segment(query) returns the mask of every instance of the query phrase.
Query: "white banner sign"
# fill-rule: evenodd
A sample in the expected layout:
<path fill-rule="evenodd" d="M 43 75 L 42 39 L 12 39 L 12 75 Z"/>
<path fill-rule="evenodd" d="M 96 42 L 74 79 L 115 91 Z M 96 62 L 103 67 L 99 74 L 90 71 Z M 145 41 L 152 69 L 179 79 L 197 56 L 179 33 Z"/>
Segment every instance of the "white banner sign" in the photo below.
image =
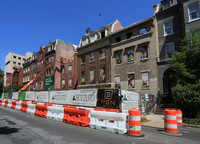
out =
<path fill-rule="evenodd" d="M 18 100 L 18 92 L 13 92 L 12 95 L 12 100 Z"/>
<path fill-rule="evenodd" d="M 47 91 L 45 92 L 36 92 L 35 95 L 35 101 L 40 102 L 50 102 L 48 101 L 49 99 L 49 92 Z"/>
<path fill-rule="evenodd" d="M 128 113 L 128 110 L 134 108 L 138 109 L 139 95 L 138 93 L 127 91 L 123 90 L 121 91 L 123 96 L 122 108 L 122 112 L 124 113 Z"/>
<path fill-rule="evenodd" d="M 97 96 L 97 89 L 83 89 L 81 90 L 73 90 L 69 91 L 69 94 L 71 98 L 72 104 L 72 105 L 87 106 L 94 106 L 94 107 L 96 106 Z"/>
<path fill-rule="evenodd" d="M 71 104 L 70 100 L 70 96 L 68 95 L 69 91 L 51 91 L 50 94 L 50 103 L 63 104 Z"/>
<path fill-rule="evenodd" d="M 35 92 L 33 91 L 29 91 L 25 93 L 27 94 L 26 95 L 25 100 L 30 100 L 34 101 L 35 99 Z"/>

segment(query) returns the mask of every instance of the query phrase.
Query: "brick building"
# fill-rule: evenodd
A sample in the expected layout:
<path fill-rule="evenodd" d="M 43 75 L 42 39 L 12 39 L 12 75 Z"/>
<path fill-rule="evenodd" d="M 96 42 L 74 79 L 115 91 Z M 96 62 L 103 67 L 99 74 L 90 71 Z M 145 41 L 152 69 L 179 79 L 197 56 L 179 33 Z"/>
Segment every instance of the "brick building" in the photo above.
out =
<path fill-rule="evenodd" d="M 23 83 L 25 84 L 27 83 L 34 78 L 47 67 L 49 67 L 30 85 L 30 90 L 40 91 L 49 90 L 57 90 L 68 89 L 72 89 L 76 88 L 77 82 L 77 57 L 76 48 L 77 46 L 65 42 L 60 40 L 56 40 L 55 42 L 49 42 L 49 44 L 45 47 L 41 45 L 40 49 L 38 52 L 34 52 L 32 57 L 25 60 L 23 74 Z M 49 80 L 53 82 L 48 87 L 47 83 Z M 56 59 L 62 60 L 63 63 L 59 63 Z"/>
<path fill-rule="evenodd" d="M 13 67 L 14 71 L 12 75 L 12 86 L 22 85 L 23 83 L 23 69 L 18 67 L 15 67 L 14 69 Z"/>
<path fill-rule="evenodd" d="M 140 92 L 150 94 L 157 94 L 157 73 L 156 54 L 155 39 L 154 18 L 152 17 L 147 19 L 146 19 L 133 24 L 122 29 L 110 35 L 111 41 L 111 81 L 112 87 L 119 87 L 124 90 L 134 91 L 139 93 Z"/>
<path fill-rule="evenodd" d="M 111 80 L 110 73 L 111 75 L 110 66 L 111 68 L 110 61 L 111 50 L 110 47 L 110 40 L 109 35 L 114 32 L 118 30 L 122 29 L 122 27 L 119 21 L 117 19 L 116 21 L 106 26 L 102 27 L 98 30 L 96 31 L 92 31 L 88 28 L 86 31 L 86 35 L 81 38 L 80 44 L 78 50 L 77 48 L 78 54 L 78 88 L 83 88 L 102 87 L 111 87 Z"/>

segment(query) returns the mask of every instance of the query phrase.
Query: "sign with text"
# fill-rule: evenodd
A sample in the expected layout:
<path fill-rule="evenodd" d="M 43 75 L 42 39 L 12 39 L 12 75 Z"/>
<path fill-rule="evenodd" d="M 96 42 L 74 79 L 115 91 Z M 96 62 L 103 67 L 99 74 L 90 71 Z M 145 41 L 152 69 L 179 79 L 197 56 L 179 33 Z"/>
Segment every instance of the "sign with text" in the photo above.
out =
<path fill-rule="evenodd" d="M 35 95 L 35 101 L 40 102 L 48 102 L 49 98 L 49 92 L 43 92 L 45 91 L 41 92 L 36 92 Z"/>
<path fill-rule="evenodd" d="M 94 107 L 96 106 L 97 94 L 97 89 L 84 89 L 80 90 L 70 90 L 68 94 L 66 95 L 69 95 L 71 98 L 71 103 L 72 105 L 87 106 L 94 106 Z"/>
<path fill-rule="evenodd" d="M 63 104 L 71 104 L 70 99 L 70 95 L 68 95 L 69 91 L 51 91 L 50 94 L 50 103 Z"/>
<path fill-rule="evenodd" d="M 18 100 L 18 92 L 13 92 L 12 95 L 12 100 Z"/>
<path fill-rule="evenodd" d="M 45 91 L 50 91 L 54 90 L 54 76 L 49 76 L 45 77 Z"/>
<path fill-rule="evenodd" d="M 26 100 L 30 100 L 34 101 L 35 99 L 35 92 L 33 91 L 30 91 L 26 92 Z"/>
<path fill-rule="evenodd" d="M 98 89 L 98 95 L 97 106 L 106 108 L 119 109 L 120 107 L 119 108 L 120 100 L 118 90 L 119 89 L 108 89 L 104 88 L 106 89 Z"/>
<path fill-rule="evenodd" d="M 123 95 L 122 110 L 123 113 L 128 113 L 128 110 L 134 108 L 138 109 L 139 95 L 138 93 L 133 92 L 129 91 L 121 90 L 122 95 Z"/>

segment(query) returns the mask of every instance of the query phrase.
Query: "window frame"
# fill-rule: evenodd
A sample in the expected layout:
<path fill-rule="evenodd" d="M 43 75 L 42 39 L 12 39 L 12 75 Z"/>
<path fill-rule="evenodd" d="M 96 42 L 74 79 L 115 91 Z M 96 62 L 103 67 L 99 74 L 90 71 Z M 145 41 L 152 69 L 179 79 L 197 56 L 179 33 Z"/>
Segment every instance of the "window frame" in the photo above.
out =
<path fill-rule="evenodd" d="M 90 52 L 89 57 L 90 55 L 90 60 L 88 61 L 95 61 L 95 52 L 93 51 L 94 52 Z M 93 57 L 92 55 L 93 53 Z"/>
<path fill-rule="evenodd" d="M 86 84 L 86 72 L 87 71 L 83 70 L 81 72 L 81 84 Z M 85 77 L 85 81 L 82 81 L 82 75 L 83 77 L 82 73 L 84 72 Z"/>
<path fill-rule="evenodd" d="M 94 84 L 95 82 L 95 69 L 93 68 L 91 69 L 90 70 L 90 84 Z M 91 71 L 94 71 L 94 79 L 92 81 L 91 78 Z"/>
<path fill-rule="evenodd" d="M 142 86 L 142 88 L 149 88 L 150 87 L 149 74 L 151 72 L 147 71 L 142 71 L 141 74 Z M 147 86 L 144 86 L 143 75 L 142 74 L 144 74 L 147 73 L 148 75 Z"/>
<path fill-rule="evenodd" d="M 199 2 L 194 2 L 196 3 L 189 4 L 188 7 L 188 21 L 190 22 L 200 19 L 200 9 Z M 196 5 L 197 3 L 197 7 L 198 6 L 196 11 L 192 12 L 190 12 L 190 7 L 194 5 Z M 197 14 L 197 18 L 191 19 L 191 13 L 193 13 L 196 12 Z"/>
<path fill-rule="evenodd" d="M 130 72 L 132 73 L 128 73 L 128 89 L 135 89 L 135 72 Z M 133 77 L 134 81 L 134 87 L 130 87 L 129 84 L 130 84 L 129 79 L 129 75 L 134 75 L 134 79 Z"/>
<path fill-rule="evenodd" d="M 170 20 L 163 22 L 163 24 L 164 36 L 166 36 L 174 34 L 173 25 L 173 20 Z M 166 30 L 170 28 L 168 27 L 166 28 L 165 24 L 170 22 L 171 24 L 171 28 L 170 26 L 171 32 L 170 33 L 166 33 Z"/>
<path fill-rule="evenodd" d="M 173 46 L 173 52 L 172 57 L 173 55 L 175 51 L 175 49 L 174 42 L 169 42 L 171 43 L 166 43 L 165 46 L 165 60 L 169 60 L 171 57 L 168 57 L 167 54 L 167 50 L 166 49 L 167 45 L 168 45 L 172 44 Z"/>

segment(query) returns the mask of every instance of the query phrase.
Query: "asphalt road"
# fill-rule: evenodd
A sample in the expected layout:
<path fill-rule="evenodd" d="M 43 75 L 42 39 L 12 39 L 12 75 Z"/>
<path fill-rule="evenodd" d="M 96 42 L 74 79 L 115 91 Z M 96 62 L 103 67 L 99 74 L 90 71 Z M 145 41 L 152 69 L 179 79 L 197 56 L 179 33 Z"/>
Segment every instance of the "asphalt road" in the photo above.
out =
<path fill-rule="evenodd" d="M 87 127 L 81 127 L 59 122 L 54 121 L 47 119 L 42 118 L 31 115 L 15 110 L 1 106 L 0 107 L 0 144 L 200 144 L 200 129 L 188 128 L 183 127 L 178 130 L 184 135 L 180 137 L 171 136 L 162 134 L 160 129 L 148 127 L 142 127 L 142 132 L 146 137 L 142 139 L 135 138 L 127 135 L 128 134 L 122 135 L 114 134 L 94 129 L 91 129 Z"/>

